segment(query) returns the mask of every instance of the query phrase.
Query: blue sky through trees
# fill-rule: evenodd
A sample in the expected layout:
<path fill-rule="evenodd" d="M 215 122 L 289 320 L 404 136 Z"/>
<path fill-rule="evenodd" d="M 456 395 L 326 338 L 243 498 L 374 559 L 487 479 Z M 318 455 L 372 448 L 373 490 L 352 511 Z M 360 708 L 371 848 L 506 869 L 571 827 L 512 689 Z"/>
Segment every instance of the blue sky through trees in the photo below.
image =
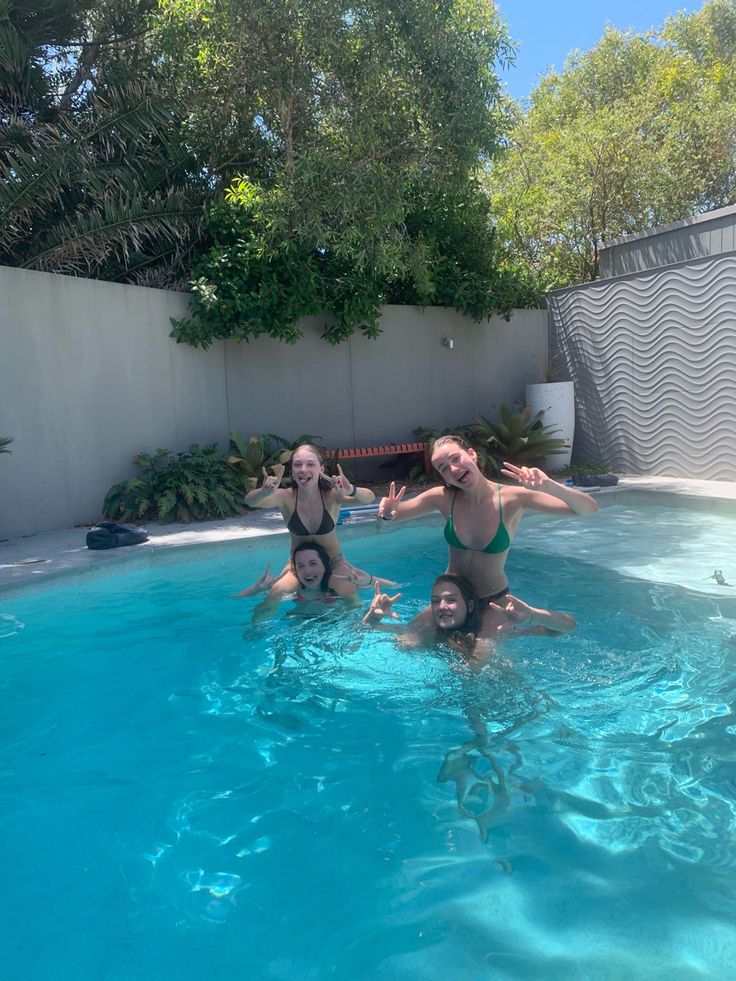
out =
<path fill-rule="evenodd" d="M 701 8 L 702 3 L 684 3 L 677 0 L 577 0 L 497 0 L 501 15 L 508 23 L 511 36 L 519 45 L 516 63 L 499 74 L 510 95 L 516 99 L 527 98 L 541 76 L 551 66 L 560 71 L 567 55 L 575 49 L 589 50 L 602 35 L 607 23 L 622 30 L 629 28 L 638 33 L 662 25 L 667 17 L 679 11 L 695 12 Z"/>

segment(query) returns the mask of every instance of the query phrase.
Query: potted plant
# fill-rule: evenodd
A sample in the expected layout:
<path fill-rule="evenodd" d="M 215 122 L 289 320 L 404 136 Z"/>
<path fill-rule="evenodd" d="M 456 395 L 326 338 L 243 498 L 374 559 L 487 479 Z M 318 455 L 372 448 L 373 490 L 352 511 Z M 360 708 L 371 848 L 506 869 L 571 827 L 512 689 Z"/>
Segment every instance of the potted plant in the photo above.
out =
<path fill-rule="evenodd" d="M 525 390 L 525 400 L 527 405 L 531 407 L 533 413 L 543 412 L 545 424 L 557 430 L 557 435 L 565 441 L 565 452 L 556 455 L 553 459 L 547 456 L 541 461 L 542 467 L 558 469 L 569 465 L 571 459 L 575 425 L 575 411 L 574 382 L 567 380 L 553 380 L 560 357 L 559 352 L 550 359 L 545 375 L 545 381 L 526 385 Z"/>
<path fill-rule="evenodd" d="M 535 411 L 529 405 L 517 413 L 503 403 L 499 408 L 500 417 L 496 422 L 480 414 L 475 422 L 459 431 L 476 450 L 481 466 L 493 472 L 500 472 L 505 461 L 520 466 L 535 466 L 554 455 L 554 469 L 559 465 L 555 462 L 567 452 L 567 446 L 554 426 L 549 424 L 543 411 Z"/>

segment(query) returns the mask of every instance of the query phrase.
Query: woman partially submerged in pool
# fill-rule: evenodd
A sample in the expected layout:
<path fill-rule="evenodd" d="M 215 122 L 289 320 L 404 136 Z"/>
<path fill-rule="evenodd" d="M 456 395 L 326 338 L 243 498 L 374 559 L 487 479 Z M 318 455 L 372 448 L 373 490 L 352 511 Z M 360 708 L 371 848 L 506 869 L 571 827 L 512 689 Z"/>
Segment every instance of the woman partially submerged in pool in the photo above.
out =
<path fill-rule="evenodd" d="M 507 595 L 499 602 L 484 602 L 478 598 L 469 581 L 460 576 L 448 573 L 438 576 L 433 585 L 430 605 L 406 625 L 381 622 L 388 618 L 395 621 L 399 619 L 392 606 L 402 594 L 391 596 L 381 592 L 378 584 L 370 607 L 363 619 L 364 624 L 394 631 L 397 635 L 397 641 L 402 648 L 409 649 L 432 646 L 444 642 L 465 655 L 481 661 L 486 660 L 498 642 L 511 636 L 533 634 L 554 636 L 571 631 L 577 624 L 567 613 L 534 608 L 515 597 Z"/>
<path fill-rule="evenodd" d="M 286 615 L 299 616 L 318 616 L 326 612 L 326 608 L 342 605 L 349 608 L 359 605 L 356 590 L 351 593 L 341 593 L 335 586 L 341 586 L 342 580 L 335 581 L 330 559 L 326 551 L 320 544 L 313 542 L 303 542 L 294 549 L 290 566 L 296 585 L 290 596 L 299 606 L 291 609 Z M 283 596 L 274 594 L 271 589 L 268 596 L 257 605 L 253 613 L 253 621 L 257 623 L 274 615 Z M 266 572 L 257 583 L 244 593 L 252 595 L 269 590 Z"/>
<path fill-rule="evenodd" d="M 273 468 L 273 475 L 264 474 L 263 486 L 246 494 L 245 503 L 253 508 L 279 508 L 290 533 L 292 554 L 298 545 L 307 542 L 317 543 L 324 548 L 331 564 L 331 587 L 338 595 L 349 596 L 358 588 L 374 585 L 374 577 L 350 565 L 344 558 L 335 529 L 341 506 L 347 503 L 369 504 L 375 499 L 374 492 L 350 482 L 338 464 L 336 477 L 328 477 L 324 470 L 324 463 L 320 450 L 311 444 L 302 444 L 293 451 L 290 461 L 291 485 L 284 488 L 280 486 L 285 467 L 280 465 Z M 235 595 L 241 597 L 269 589 L 269 598 L 275 601 L 295 591 L 298 581 L 292 563 L 288 562 L 279 576 L 271 577 L 269 566 L 259 582 Z"/>
<path fill-rule="evenodd" d="M 395 484 L 391 483 L 389 494 L 379 503 L 378 516 L 384 520 L 401 520 L 440 511 L 446 519 L 444 536 L 449 548 L 447 572 L 456 574 L 468 580 L 485 605 L 506 596 L 509 589 L 505 569 L 506 558 L 521 519 L 528 510 L 559 516 L 588 515 L 599 510 L 596 501 L 588 494 L 555 481 L 538 468 L 519 467 L 508 463 L 503 465 L 502 476 L 515 480 L 520 486 L 502 484 L 488 480 L 478 466 L 477 453 L 458 436 L 446 436 L 435 441 L 432 450 L 432 464 L 445 484 L 427 490 L 408 500 L 403 500 L 405 487 L 396 492 Z"/>

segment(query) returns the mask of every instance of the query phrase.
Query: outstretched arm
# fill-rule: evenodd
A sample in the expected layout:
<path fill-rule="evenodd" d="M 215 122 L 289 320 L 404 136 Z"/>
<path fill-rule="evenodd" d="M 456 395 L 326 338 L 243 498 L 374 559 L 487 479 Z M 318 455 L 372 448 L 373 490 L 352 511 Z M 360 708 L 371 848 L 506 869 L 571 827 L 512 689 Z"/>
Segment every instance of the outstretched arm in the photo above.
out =
<path fill-rule="evenodd" d="M 535 608 L 509 594 L 501 602 L 489 604 L 488 626 L 482 627 L 482 635 L 487 636 L 495 636 L 499 638 L 514 635 L 540 634 L 550 636 L 554 636 L 571 631 L 576 625 L 575 619 L 565 612 Z"/>
<path fill-rule="evenodd" d="M 444 497 L 444 487 L 433 487 L 408 500 L 403 500 L 406 488 L 402 487 L 397 493 L 395 481 L 390 483 L 389 494 L 381 499 L 378 509 L 378 517 L 384 520 L 401 520 L 420 516 L 441 509 L 440 505 Z"/>
<path fill-rule="evenodd" d="M 554 480 L 539 468 L 518 467 L 505 462 L 501 471 L 502 475 L 517 481 L 520 486 L 531 492 L 523 498 L 523 507 L 551 513 L 565 513 L 586 516 L 599 510 L 598 504 L 592 496 L 573 487 L 569 487 Z"/>

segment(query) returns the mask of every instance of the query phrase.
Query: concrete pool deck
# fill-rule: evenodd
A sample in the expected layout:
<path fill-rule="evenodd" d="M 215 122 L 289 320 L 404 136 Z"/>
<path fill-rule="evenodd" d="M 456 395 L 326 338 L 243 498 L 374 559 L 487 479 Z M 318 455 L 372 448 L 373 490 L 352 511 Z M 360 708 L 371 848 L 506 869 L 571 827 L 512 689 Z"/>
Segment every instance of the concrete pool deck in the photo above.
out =
<path fill-rule="evenodd" d="M 88 550 L 85 543 L 87 527 L 76 527 L 50 531 L 0 542 L 0 597 L 5 589 L 12 586 L 34 585 L 46 579 L 73 572 L 100 571 L 101 566 L 121 565 L 128 561 L 140 560 L 141 554 L 192 546 L 244 542 L 255 545 L 255 540 L 286 533 L 280 514 L 274 511 L 252 511 L 241 517 L 187 524 L 171 523 L 165 525 L 146 523 L 150 538 L 145 544 L 105 551 Z M 617 487 L 595 490 L 596 496 L 603 499 L 628 491 L 673 495 L 682 498 L 736 503 L 736 481 L 713 481 L 671 477 L 646 477 L 622 476 Z M 346 538 L 360 528 L 356 521 L 356 528 L 345 528 Z"/>

